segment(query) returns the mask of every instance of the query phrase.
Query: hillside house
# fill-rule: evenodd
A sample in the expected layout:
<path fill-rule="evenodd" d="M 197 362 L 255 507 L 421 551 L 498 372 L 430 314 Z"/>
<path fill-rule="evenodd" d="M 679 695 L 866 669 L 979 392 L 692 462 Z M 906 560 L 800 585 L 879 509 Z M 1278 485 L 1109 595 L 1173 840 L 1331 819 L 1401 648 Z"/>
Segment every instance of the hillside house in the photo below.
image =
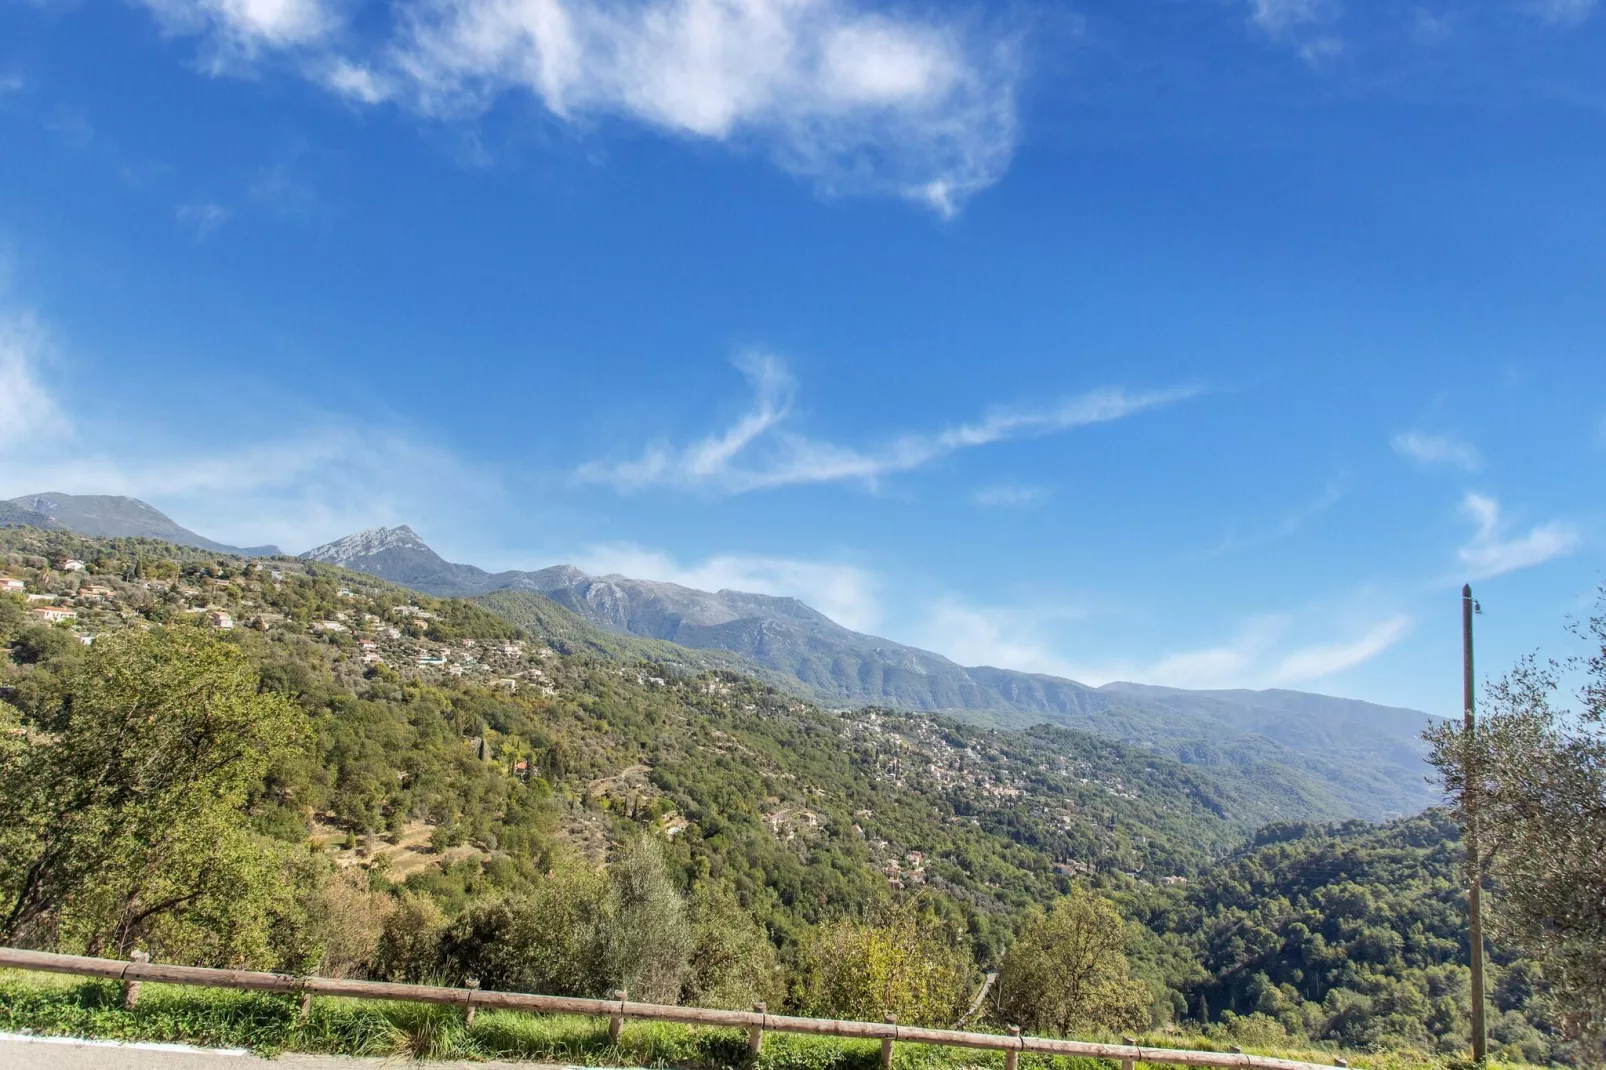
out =
<path fill-rule="evenodd" d="M 345 630 L 345 625 L 338 621 L 330 620 L 312 621 L 311 626 L 312 630 L 323 632 L 339 632 Z"/>
<path fill-rule="evenodd" d="M 217 609 L 206 612 L 205 621 L 208 626 L 224 630 L 229 630 L 235 628 L 235 620 L 229 612 Z"/>
<path fill-rule="evenodd" d="M 48 604 L 57 602 L 59 599 L 59 595 L 40 593 L 29 593 L 26 597 L 27 602 L 31 604 L 36 603 L 43 603 Z"/>
<path fill-rule="evenodd" d="M 77 614 L 75 610 L 54 606 L 35 607 L 31 612 L 35 619 L 43 623 L 53 624 L 76 619 Z"/>
<path fill-rule="evenodd" d="M 13 593 L 23 593 L 26 589 L 26 585 L 24 581 L 20 579 L 8 576 L 6 577 L 0 577 L 0 592 Z"/>
<path fill-rule="evenodd" d="M 71 571 L 76 572 L 86 570 L 86 563 L 81 560 L 69 558 L 63 561 L 61 568 L 64 571 Z"/>
<path fill-rule="evenodd" d="M 80 597 L 104 599 L 113 597 L 114 592 L 110 587 L 98 584 L 88 584 L 80 586 L 78 593 Z"/>

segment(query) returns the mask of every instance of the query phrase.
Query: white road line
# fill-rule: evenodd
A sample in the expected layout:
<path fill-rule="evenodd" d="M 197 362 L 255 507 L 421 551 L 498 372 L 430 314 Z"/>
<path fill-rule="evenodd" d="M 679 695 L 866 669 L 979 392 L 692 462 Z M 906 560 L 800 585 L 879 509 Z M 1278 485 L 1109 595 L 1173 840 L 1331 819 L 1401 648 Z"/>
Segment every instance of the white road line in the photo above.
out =
<path fill-rule="evenodd" d="M 70 1046 L 99 1047 L 158 1052 L 203 1054 L 221 1056 L 245 1056 L 250 1054 L 249 1050 L 240 1048 L 212 1049 L 183 1044 L 148 1042 L 126 1042 L 111 1040 L 9 1033 L 0 1033 L 0 1041 Z"/>

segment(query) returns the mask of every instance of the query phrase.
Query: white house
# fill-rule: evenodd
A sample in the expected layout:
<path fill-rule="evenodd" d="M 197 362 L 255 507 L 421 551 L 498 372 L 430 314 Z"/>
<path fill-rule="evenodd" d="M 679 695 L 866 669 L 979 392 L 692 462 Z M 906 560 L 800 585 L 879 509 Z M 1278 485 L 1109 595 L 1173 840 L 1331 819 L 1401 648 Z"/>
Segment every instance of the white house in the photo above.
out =
<path fill-rule="evenodd" d="M 23 593 L 26 589 L 26 585 L 24 581 L 17 578 L 7 576 L 5 577 L 0 577 L 0 591 L 11 593 Z"/>

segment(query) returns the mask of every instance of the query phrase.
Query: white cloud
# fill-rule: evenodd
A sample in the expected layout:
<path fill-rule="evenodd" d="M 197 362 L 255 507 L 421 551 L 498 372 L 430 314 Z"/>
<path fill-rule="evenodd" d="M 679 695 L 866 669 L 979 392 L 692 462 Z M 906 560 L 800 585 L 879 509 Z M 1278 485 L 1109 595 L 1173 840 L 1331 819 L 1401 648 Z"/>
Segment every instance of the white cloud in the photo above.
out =
<path fill-rule="evenodd" d="M 1340 638 L 1311 641 L 1310 636 L 1335 627 L 1325 620 L 1301 620 L 1293 614 L 1277 613 L 1250 618 L 1225 642 L 1174 651 L 1152 660 L 1119 659 L 1100 664 L 1068 659 L 1046 626 L 1050 616 L 1065 617 L 1014 607 L 979 607 L 944 598 L 926 612 L 923 630 L 916 640 L 966 666 L 984 665 L 1059 676 L 1096 686 L 1118 680 L 1192 688 L 1258 688 L 1299 685 L 1324 678 L 1366 662 L 1394 645 L 1410 630 L 1411 618 L 1397 613 L 1356 627 L 1344 627 Z"/>
<path fill-rule="evenodd" d="M 1509 538 L 1504 537 L 1499 503 L 1495 498 L 1470 492 L 1463 499 L 1461 511 L 1475 523 L 1476 528 L 1471 540 L 1459 550 L 1459 559 L 1471 569 L 1473 579 L 1488 578 L 1530 567 L 1573 552 L 1582 541 L 1576 527 L 1562 521 L 1554 521 L 1536 526 L 1524 534 Z"/>
<path fill-rule="evenodd" d="M 1250 21 L 1260 29 L 1272 35 L 1279 35 L 1303 26 L 1327 21 L 1333 17 L 1336 5 L 1329 0 L 1249 0 Z"/>
<path fill-rule="evenodd" d="M 371 105 L 381 103 L 393 90 L 371 70 L 343 59 L 335 61 L 323 78 L 327 86 L 338 93 L 352 98 L 362 103 Z"/>
<path fill-rule="evenodd" d="M 39 371 L 45 347 L 43 333 L 30 316 L 0 316 L 0 447 L 9 447 L 65 432 L 69 427 L 68 421 L 40 380 Z"/>
<path fill-rule="evenodd" d="M 312 414 L 298 420 L 287 416 L 274 434 L 254 441 L 236 425 L 224 430 L 183 430 L 181 437 L 165 441 L 160 425 L 83 416 L 75 420 L 42 380 L 38 371 L 48 350 L 45 331 L 28 315 L 0 311 L 0 499 L 45 491 L 125 495 L 145 500 L 202 535 L 241 546 L 273 542 L 293 552 L 377 523 L 427 523 L 429 518 L 482 509 L 501 489 L 494 477 L 421 440 L 416 430 L 361 424 L 353 420 Z"/>
<path fill-rule="evenodd" d="M 1230 642 L 1172 653 L 1153 662 L 1110 666 L 1091 675 L 1094 682 L 1102 683 L 1117 679 L 1187 688 L 1258 688 L 1299 685 L 1319 680 L 1368 661 L 1395 644 L 1410 630 L 1411 618 L 1397 614 L 1373 622 L 1338 640 L 1289 643 L 1289 635 L 1297 621 L 1290 614 L 1269 614 L 1246 621 Z"/>
<path fill-rule="evenodd" d="M 1051 491 L 1045 487 L 1010 484 L 996 484 L 976 489 L 973 499 L 977 505 L 988 508 L 1028 509 L 1040 505 L 1050 497 Z"/>
<path fill-rule="evenodd" d="M 928 433 L 905 433 L 875 448 L 863 449 L 811 439 L 787 426 L 797 385 L 781 360 L 763 354 L 746 357 L 740 365 L 754 385 L 754 399 L 750 409 L 728 428 L 681 447 L 653 444 L 637 459 L 620 462 L 587 462 L 575 474 L 580 481 L 607 484 L 625 492 L 654 486 L 738 493 L 789 485 L 857 481 L 873 487 L 883 476 L 910 471 L 951 453 L 1010 439 L 1047 435 L 1120 418 L 1195 395 L 1193 387 L 1134 394 L 1118 388 L 1099 389 L 1042 408 L 996 408 L 979 420 Z"/>
<path fill-rule="evenodd" d="M 1591 17 L 1597 5 L 1597 0 L 1534 0 L 1526 6 L 1540 20 L 1551 25 L 1569 27 L 1580 25 Z"/>
<path fill-rule="evenodd" d="M 150 502 L 183 525 L 214 539 L 239 545 L 275 543 L 291 553 L 376 524 L 427 523 L 429 518 L 479 506 L 493 491 L 485 474 L 468 468 L 443 451 L 418 443 L 417 435 L 329 420 L 301 427 L 285 437 L 213 452 L 196 442 L 167 448 L 109 449 L 77 437 L 49 451 L 0 451 L 0 498 L 42 491 L 126 495 Z M 114 429 L 113 436 L 139 440 L 139 429 Z"/>
<path fill-rule="evenodd" d="M 354 101 L 372 105 L 388 99 L 442 119 L 474 118 L 507 94 L 529 94 L 554 116 L 573 123 L 618 117 L 680 136 L 758 148 L 829 193 L 893 193 L 951 215 L 967 197 L 997 181 L 1007 167 L 1017 139 L 1016 91 L 1024 70 L 1013 34 L 952 14 L 873 9 L 850 0 L 398 0 L 389 6 L 390 38 L 363 42 L 355 30 L 341 34 L 341 6 L 331 0 L 145 0 L 171 30 L 208 35 L 225 58 L 252 57 L 266 48 L 296 57 L 309 78 Z"/>
<path fill-rule="evenodd" d="M 1282 658 L 1272 670 L 1271 681 L 1281 684 L 1295 684 L 1328 676 L 1366 662 L 1396 643 L 1409 629 L 1411 622 L 1405 615 L 1397 615 L 1378 622 L 1354 639 L 1311 645 L 1296 649 Z"/>
<path fill-rule="evenodd" d="M 265 48 L 286 48 L 313 44 L 331 33 L 341 23 L 336 5 L 325 0 L 143 0 L 170 32 L 212 35 L 220 46 L 248 57 Z"/>
<path fill-rule="evenodd" d="M 1329 29 L 1343 13 L 1339 0 L 1249 0 L 1249 22 L 1271 40 L 1292 48 L 1308 66 L 1319 69 L 1344 53 L 1344 40 Z"/>
<path fill-rule="evenodd" d="M 1394 452 L 1422 466 L 1452 466 L 1468 472 L 1477 472 L 1481 466 L 1481 456 L 1473 445 L 1444 435 L 1434 435 L 1415 430 L 1409 430 L 1395 435 L 1390 441 Z"/>
<path fill-rule="evenodd" d="M 853 631 L 867 631 L 880 622 L 879 579 L 873 573 L 851 564 L 756 555 L 716 555 L 694 564 L 683 564 L 664 553 L 628 544 L 602 544 L 588 547 L 571 562 L 581 570 L 594 575 L 619 574 L 633 578 L 663 581 L 705 591 L 731 590 L 797 598 Z"/>
<path fill-rule="evenodd" d="M 915 640 L 965 666 L 988 666 L 1071 678 L 1076 670 L 1067 660 L 1054 653 L 1049 642 L 1041 636 L 1041 615 L 1009 607 L 980 607 L 967 605 L 955 599 L 941 599 L 926 613 L 922 633 Z"/>
<path fill-rule="evenodd" d="M 229 210 L 213 202 L 193 202 L 178 206 L 175 210 L 175 215 L 179 223 L 193 232 L 198 240 L 203 240 L 217 230 L 230 216 Z"/>

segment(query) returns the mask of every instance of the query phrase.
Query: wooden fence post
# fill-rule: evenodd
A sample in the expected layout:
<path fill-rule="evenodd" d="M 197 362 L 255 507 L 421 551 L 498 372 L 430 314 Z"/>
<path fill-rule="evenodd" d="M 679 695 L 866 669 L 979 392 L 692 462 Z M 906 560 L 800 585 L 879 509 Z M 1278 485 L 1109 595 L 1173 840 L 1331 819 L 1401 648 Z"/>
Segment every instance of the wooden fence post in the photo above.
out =
<path fill-rule="evenodd" d="M 473 1004 L 474 995 L 481 985 L 477 978 L 467 978 L 464 985 L 469 991 L 466 998 L 465 1027 L 472 1027 L 477 1010 Z"/>
<path fill-rule="evenodd" d="M 891 1070 L 893 1053 L 894 1039 L 890 1037 L 882 1040 L 880 1063 L 882 1070 Z M 897 1016 L 889 1013 L 886 1017 L 886 1022 L 894 1026 L 894 1033 L 896 1033 Z"/>
<path fill-rule="evenodd" d="M 1018 1070 L 1019 1047 L 1006 1049 L 1005 1062 L 1005 1070 Z M 1013 1038 L 1019 1038 L 1021 1034 L 1020 1026 L 1010 1026 L 1007 1031 L 1009 1036 Z"/>
<path fill-rule="evenodd" d="M 762 1022 L 762 1016 L 767 1013 L 767 1005 L 763 1002 L 758 1002 L 753 1005 L 754 1012 L 761 1015 L 761 1022 L 750 1027 L 749 1031 L 748 1046 L 750 1055 L 755 1058 L 759 1055 L 762 1046 L 764 1030 Z"/>
<path fill-rule="evenodd" d="M 1134 1070 L 1135 1064 L 1135 1060 L 1131 1058 L 1122 1058 L 1122 1070 Z M 1136 1038 L 1123 1036 L 1122 1039 L 1125 1044 L 1132 1047 L 1136 1047 L 1138 1042 Z"/>
<path fill-rule="evenodd" d="M 619 1015 L 610 1016 L 609 1033 L 610 1043 L 616 1045 L 618 1044 L 624 1020 L 623 1015 L 623 1003 L 628 995 L 624 988 L 614 991 L 614 998 L 621 1003 Z"/>
<path fill-rule="evenodd" d="M 299 1017 L 300 1021 L 305 1022 L 310 1019 L 313 997 L 310 991 L 303 990 L 300 997 L 299 1010 Z"/>
<path fill-rule="evenodd" d="M 125 1008 L 133 1008 L 138 999 L 140 991 L 140 982 L 136 980 L 130 981 L 126 979 L 123 983 L 123 1001 Z M 151 958 L 146 951 L 136 950 L 130 954 L 131 964 L 147 964 Z"/>

